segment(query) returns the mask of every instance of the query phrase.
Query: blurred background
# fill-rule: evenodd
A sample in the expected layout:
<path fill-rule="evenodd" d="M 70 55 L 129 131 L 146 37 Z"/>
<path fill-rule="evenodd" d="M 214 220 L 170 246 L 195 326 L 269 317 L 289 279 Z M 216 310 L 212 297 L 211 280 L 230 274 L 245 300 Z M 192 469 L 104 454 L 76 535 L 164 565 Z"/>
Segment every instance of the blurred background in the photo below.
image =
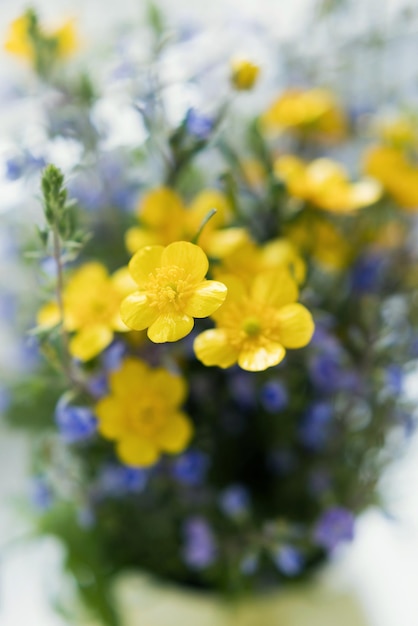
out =
<path fill-rule="evenodd" d="M 284 84 L 310 82 L 332 87 L 352 108 L 352 115 L 368 115 L 378 106 L 383 109 L 418 108 L 418 6 L 415 0 L 294 0 L 290 3 L 270 0 L 213 0 L 209 3 L 185 0 L 159 0 L 159 4 L 173 28 L 184 34 L 167 61 L 167 75 L 172 81 L 172 116 L 175 120 L 186 101 L 218 97 L 212 80 L 205 94 L 185 93 L 176 85 L 187 73 L 236 54 L 244 54 L 261 64 L 262 74 L 259 88 L 247 96 L 243 105 L 253 111 L 265 104 L 266 94 L 277 93 Z M 370 510 L 358 523 L 356 541 L 340 555 L 332 570 L 332 577 L 353 591 L 363 606 L 371 626 L 416 626 L 418 620 L 418 441 L 416 437 L 410 443 L 406 455 L 383 476 L 381 488 L 387 511 Z M 32 157 L 35 161 L 43 143 L 41 108 L 26 68 L 2 51 L 0 55 L 0 317 L 0 370 L 11 376 L 31 367 L 31 347 L 27 340 L 12 333 L 12 322 L 23 313 L 16 309 L 16 297 L 20 292 L 32 289 L 27 271 L 23 269 L 18 249 L 19 234 L 34 228 L 39 216 L 38 187 L 38 170 L 35 162 L 32 176 L 19 178 L 13 170 L 13 146 L 25 144 L 32 147 Z M 64 626 L 65 622 L 52 611 L 50 603 L 62 581 L 59 574 L 62 552 L 53 540 L 30 540 L 30 525 L 22 511 L 22 502 L 34 498 L 34 486 L 27 481 L 29 458 L 27 436 L 10 430 L 0 420 L 0 626 L 20 626 L 27 623 L 49 626 Z M 143 3 L 138 0 L 122 0 L 104 5 L 100 0 L 39 0 L 32 4 L 44 19 L 53 22 L 67 16 L 76 17 L 81 35 L 80 63 L 88 59 L 90 72 L 100 71 L 98 61 L 102 53 L 123 59 L 125 26 L 143 21 Z M 115 105 L 110 84 L 107 101 L 103 101 L 98 112 L 104 123 L 114 123 L 112 141 L 117 145 L 140 139 L 141 131 L 128 116 L 114 116 Z M 66 171 L 77 161 L 76 145 L 52 143 L 42 147 L 44 157 L 52 159 Z M 9 23 L 27 7 L 27 2 L 0 0 L 0 28 L 3 37 Z M 418 400 L 418 378 L 413 374 L 404 383 L 403 392 Z M 7 380 L 0 387 L 0 412 L 7 402 Z M 22 98 L 22 84 L 27 94 Z"/>

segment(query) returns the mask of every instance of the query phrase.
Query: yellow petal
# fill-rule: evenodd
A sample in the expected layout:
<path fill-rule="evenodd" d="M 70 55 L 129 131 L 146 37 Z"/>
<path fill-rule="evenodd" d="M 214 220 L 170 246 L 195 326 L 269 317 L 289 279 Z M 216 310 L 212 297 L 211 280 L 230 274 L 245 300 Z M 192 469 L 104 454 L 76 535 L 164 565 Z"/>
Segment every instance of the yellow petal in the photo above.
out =
<path fill-rule="evenodd" d="M 125 244 L 129 252 L 133 254 L 145 246 L 149 246 L 158 244 L 162 243 L 159 239 L 156 233 L 139 227 L 132 227 L 126 232 L 125 237 Z"/>
<path fill-rule="evenodd" d="M 222 329 L 210 329 L 197 336 L 194 342 L 194 350 L 197 358 L 206 366 L 218 366 L 222 368 L 226 368 L 230 367 L 237 362 L 238 354 L 238 349 L 230 344 L 227 333 Z"/>
<path fill-rule="evenodd" d="M 76 334 L 71 340 L 69 346 L 69 350 L 72 355 L 82 361 L 87 361 L 98 355 L 101 352 L 110 344 L 113 338 L 113 332 L 109 327 L 102 325 L 85 327 Z"/>
<path fill-rule="evenodd" d="M 249 235 L 245 228 L 233 227 L 207 233 L 203 231 L 200 240 L 201 245 L 206 251 L 210 257 L 221 259 L 226 256 L 232 253 L 239 248 L 249 243 Z"/>
<path fill-rule="evenodd" d="M 120 312 L 122 321 L 130 328 L 137 330 L 144 330 L 154 323 L 160 313 L 150 306 L 146 294 L 142 292 L 137 291 L 125 298 L 121 303 Z"/>
<path fill-rule="evenodd" d="M 154 464 L 159 459 L 159 451 L 153 441 L 145 439 L 141 439 L 129 437 L 129 438 L 120 440 L 117 446 L 117 453 L 121 461 L 127 465 L 141 467 L 146 467 Z"/>
<path fill-rule="evenodd" d="M 177 266 L 185 269 L 193 281 L 198 282 L 202 281 L 206 275 L 209 267 L 209 263 L 206 255 L 200 247 L 189 242 L 179 241 L 168 245 L 163 251 L 161 259 L 161 265 L 166 266 Z"/>
<path fill-rule="evenodd" d="M 227 293 L 227 287 L 221 282 L 210 280 L 204 280 L 195 289 L 193 295 L 189 298 L 185 307 L 184 308 L 184 314 L 197 318 L 203 318 L 208 316 L 218 309 L 225 300 Z"/>
<path fill-rule="evenodd" d="M 314 323 L 310 313 L 302 304 L 296 303 L 284 307 L 279 310 L 276 315 L 276 320 L 278 325 L 280 340 L 286 348 L 300 348 L 305 346 L 309 343 L 314 331 Z"/>
<path fill-rule="evenodd" d="M 95 408 L 95 413 L 98 419 L 98 430 L 105 438 L 112 439 L 119 439 L 126 431 L 125 417 L 123 404 L 113 398 L 108 396 L 98 402 Z"/>
<path fill-rule="evenodd" d="M 184 401 L 187 390 L 187 386 L 185 380 L 181 377 L 173 374 L 162 368 L 158 368 L 153 371 L 148 383 L 148 387 L 154 389 L 157 396 L 162 400 L 170 407 L 177 407 Z"/>
<path fill-rule="evenodd" d="M 51 327 L 55 326 L 60 323 L 61 319 L 60 311 L 58 306 L 56 302 L 51 302 L 44 305 L 39 311 L 37 315 L 37 321 L 38 325 L 47 327 Z"/>
<path fill-rule="evenodd" d="M 179 195 L 171 189 L 166 187 L 161 187 L 149 191 L 144 196 L 139 208 L 139 218 L 143 223 L 152 228 L 159 228 L 167 222 L 175 223 L 179 221 L 185 209 Z"/>
<path fill-rule="evenodd" d="M 378 201 L 382 194 L 382 187 L 378 182 L 371 179 L 367 179 L 351 185 L 352 204 L 356 207 L 361 207 L 368 206 Z"/>
<path fill-rule="evenodd" d="M 112 372 L 109 377 L 109 385 L 113 394 L 121 398 L 125 398 L 131 395 L 139 393 L 144 386 L 146 386 L 149 375 L 149 368 L 146 363 L 138 359 L 132 358 L 126 358 L 123 362 L 119 370 Z"/>
<path fill-rule="evenodd" d="M 191 421 L 182 412 L 169 417 L 165 426 L 158 434 L 158 445 L 163 451 L 171 453 L 178 453 L 184 450 L 187 446 L 193 434 L 193 427 Z"/>
<path fill-rule="evenodd" d="M 148 338 L 155 343 L 161 343 L 177 341 L 190 333 L 194 325 L 194 319 L 188 315 L 173 313 L 168 313 L 163 315 L 159 315 L 157 319 L 151 325 L 148 330 Z"/>
<path fill-rule="evenodd" d="M 251 298 L 256 302 L 271 306 L 278 308 L 296 301 L 298 296 L 298 288 L 296 282 L 287 270 L 283 269 L 273 269 L 261 273 L 256 276 L 251 286 L 250 292 Z"/>
<path fill-rule="evenodd" d="M 161 257 L 164 250 L 164 246 L 146 246 L 137 252 L 132 258 L 129 264 L 129 270 L 132 277 L 140 287 L 145 287 L 149 279 L 149 275 L 161 264 Z"/>
<path fill-rule="evenodd" d="M 238 359 L 238 365 L 243 369 L 249 371 L 263 371 L 270 367 L 274 366 L 281 362 L 285 355 L 285 350 L 283 346 L 276 342 L 263 343 L 262 347 L 255 342 L 254 345 L 250 345 L 240 352 Z"/>
<path fill-rule="evenodd" d="M 112 274 L 111 279 L 111 283 L 115 290 L 123 297 L 128 295 L 137 290 L 137 284 L 132 277 L 127 266 L 126 266 L 119 269 Z"/>

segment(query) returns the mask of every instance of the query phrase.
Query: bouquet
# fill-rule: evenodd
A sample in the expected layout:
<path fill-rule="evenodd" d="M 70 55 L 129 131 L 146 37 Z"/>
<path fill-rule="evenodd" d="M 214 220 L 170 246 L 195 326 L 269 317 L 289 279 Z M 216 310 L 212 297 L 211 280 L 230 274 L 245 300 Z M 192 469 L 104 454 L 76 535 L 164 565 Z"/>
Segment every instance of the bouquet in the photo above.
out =
<path fill-rule="evenodd" d="M 334 93 L 320 85 L 284 86 L 266 95 L 263 105 L 248 115 L 239 108 L 262 79 L 263 69 L 250 57 L 222 61 L 224 96 L 207 108 L 187 104 L 175 124 L 167 113 L 171 91 L 158 74 L 175 40 L 167 38 L 161 14 L 151 6 L 149 58 L 142 64 L 113 67 L 110 93 L 105 81 L 71 68 L 69 57 L 77 46 L 77 32 L 71 21 L 49 31 L 31 10 L 12 23 L 5 48 L 28 63 L 45 114 L 47 139 L 77 151 L 65 172 L 47 156 L 23 152 L 8 163 L 10 177 L 39 177 L 43 212 L 36 236 L 24 244 L 35 268 L 36 287 L 23 302 L 33 320 L 30 336 L 40 355 L 29 372 L 14 381 L 8 415 L 11 422 L 34 430 L 33 493 L 39 532 L 57 536 L 67 549 L 66 565 L 76 581 L 84 601 L 110 625 L 118 622 L 109 591 L 118 574 L 134 569 L 181 585 L 234 597 L 282 587 L 310 576 L 343 543 L 354 539 L 356 516 L 379 500 L 377 484 L 385 466 L 399 453 L 414 425 L 411 410 L 401 392 L 403 378 L 417 360 L 417 253 L 414 238 L 418 200 L 417 124 L 412 113 L 353 115 Z M 126 115 L 134 136 L 129 144 L 112 147 L 112 116 Z M 117 102 L 105 124 L 101 115 L 110 96 Z"/>

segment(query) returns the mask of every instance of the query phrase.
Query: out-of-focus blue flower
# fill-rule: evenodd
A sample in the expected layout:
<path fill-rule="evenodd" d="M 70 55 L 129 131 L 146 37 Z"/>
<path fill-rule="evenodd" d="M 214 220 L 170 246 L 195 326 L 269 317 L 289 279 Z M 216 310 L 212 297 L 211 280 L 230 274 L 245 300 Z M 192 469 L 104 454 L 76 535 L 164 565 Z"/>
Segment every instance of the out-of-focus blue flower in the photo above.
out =
<path fill-rule="evenodd" d="M 14 157 L 7 160 L 5 164 L 5 175 L 8 180 L 13 181 L 17 180 L 23 175 L 24 169 L 24 165 L 21 158 L 17 157 Z"/>
<path fill-rule="evenodd" d="M 302 418 L 298 431 L 300 441 L 308 448 L 315 451 L 322 449 L 327 444 L 330 434 L 330 426 L 332 422 L 333 412 L 333 406 L 329 403 L 324 401 L 320 401 L 312 404 Z"/>
<path fill-rule="evenodd" d="M 391 364 L 386 368 L 385 373 L 385 388 L 390 394 L 394 396 L 398 396 L 402 393 L 403 387 L 403 379 L 404 377 L 402 368 L 396 364 Z"/>
<path fill-rule="evenodd" d="M 174 478 L 179 482 L 188 485 L 195 486 L 201 484 L 205 479 L 209 466 L 209 460 L 207 455 L 197 450 L 190 449 L 173 461 L 172 471 Z"/>
<path fill-rule="evenodd" d="M 97 427 L 97 420 L 92 411 L 88 407 L 70 405 L 64 395 L 58 402 L 55 413 L 55 420 L 61 436 L 65 442 L 70 444 L 84 441 L 90 438 L 96 433 Z"/>
<path fill-rule="evenodd" d="M 297 460 L 293 452 L 290 448 L 280 447 L 282 448 L 276 448 L 270 452 L 267 458 L 267 464 L 269 469 L 276 474 L 280 476 L 284 476 L 289 474 L 294 471 L 297 466 Z"/>
<path fill-rule="evenodd" d="M 201 140 L 207 139 L 210 135 L 213 129 L 214 125 L 214 119 L 192 108 L 187 111 L 186 117 L 186 127 L 189 134 L 192 135 Z"/>
<path fill-rule="evenodd" d="M 37 476 L 32 479 L 30 484 L 29 491 L 30 500 L 32 504 L 38 511 L 43 512 L 47 510 L 51 507 L 53 500 L 53 496 L 52 491 L 46 480 L 43 476 Z"/>
<path fill-rule="evenodd" d="M 221 492 L 219 499 L 219 506 L 225 515 L 231 518 L 241 518 L 247 514 L 250 504 L 250 496 L 248 490 L 242 485 L 236 484 L 228 487 Z"/>
<path fill-rule="evenodd" d="M 105 374 L 102 373 L 97 375 L 90 378 L 87 384 L 88 389 L 93 396 L 97 399 L 102 397 L 108 394 L 109 390 L 108 385 L 107 378 Z"/>
<path fill-rule="evenodd" d="M 327 550 L 332 551 L 341 543 L 353 540 L 354 536 L 354 531 L 355 519 L 353 513 L 349 510 L 343 507 L 332 507 L 325 511 L 318 520 L 313 531 L 313 538 L 316 543 Z"/>
<path fill-rule="evenodd" d="M 261 388 L 260 397 L 261 402 L 265 410 L 270 413 L 275 413 L 283 410 L 288 404 L 288 393 L 286 388 L 280 380 L 270 380 Z"/>
<path fill-rule="evenodd" d="M 215 561 L 217 554 L 217 548 L 215 538 L 212 529 L 206 520 L 200 516 L 195 516 L 186 520 L 183 527 L 184 544 L 183 549 L 183 557 L 186 564 L 191 568 L 197 570 L 201 570 L 208 567 Z"/>
<path fill-rule="evenodd" d="M 332 393 L 339 388 L 342 371 L 341 370 L 341 356 L 334 353 L 329 353 L 321 351 L 313 355 L 309 361 L 309 371 L 312 381 L 318 390 L 325 393 Z"/>
<path fill-rule="evenodd" d="M 102 360 L 103 366 L 107 372 L 114 371 L 120 369 L 124 357 L 125 357 L 127 349 L 125 344 L 121 341 L 115 340 L 102 354 Z"/>
<path fill-rule="evenodd" d="M 105 465 L 102 469 L 98 478 L 98 486 L 99 494 L 112 497 L 121 497 L 129 493 L 139 493 L 145 488 L 148 478 L 148 474 L 146 470 L 113 463 Z"/>
<path fill-rule="evenodd" d="M 302 571 L 304 564 L 304 558 L 300 550 L 290 545 L 283 545 L 273 554 L 273 559 L 280 572 L 290 577 L 298 575 Z"/>
<path fill-rule="evenodd" d="M 374 254 L 372 255 L 364 256 L 357 260 L 352 269 L 351 276 L 351 287 L 355 292 L 363 294 L 363 293 L 376 292 L 380 287 L 382 280 L 385 262 L 384 257 Z"/>

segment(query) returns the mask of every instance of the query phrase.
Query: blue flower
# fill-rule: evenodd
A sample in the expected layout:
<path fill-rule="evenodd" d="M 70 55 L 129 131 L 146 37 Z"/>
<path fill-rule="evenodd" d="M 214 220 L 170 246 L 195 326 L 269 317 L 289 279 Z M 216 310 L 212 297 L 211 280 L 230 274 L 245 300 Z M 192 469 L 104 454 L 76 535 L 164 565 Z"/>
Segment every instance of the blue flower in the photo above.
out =
<path fill-rule="evenodd" d="M 225 515 L 231 518 L 241 518 L 247 514 L 250 503 L 250 496 L 247 489 L 244 486 L 237 484 L 230 486 L 222 491 L 219 498 L 219 506 Z"/>
<path fill-rule="evenodd" d="M 187 130 L 189 134 L 194 136 L 198 139 L 203 140 L 207 139 L 210 135 L 213 129 L 214 125 L 214 119 L 192 108 L 187 111 L 185 123 Z"/>
<path fill-rule="evenodd" d="M 114 371 L 120 369 L 123 359 L 125 356 L 127 351 L 126 346 L 122 341 L 115 341 L 103 352 L 102 357 L 103 366 L 107 372 Z"/>
<path fill-rule="evenodd" d="M 385 262 L 384 258 L 375 254 L 374 255 L 364 256 L 357 260 L 352 270 L 351 277 L 351 286 L 354 291 L 361 294 L 365 293 L 376 292 L 380 287 L 382 280 Z"/>
<path fill-rule="evenodd" d="M 148 478 L 148 474 L 146 470 L 113 463 L 105 465 L 102 469 L 98 478 L 98 490 L 100 495 L 115 497 L 121 497 L 130 493 L 139 493 L 145 488 Z"/>
<path fill-rule="evenodd" d="M 288 393 L 286 388 L 280 380 L 270 380 L 261 388 L 260 399 L 265 410 L 270 413 L 275 413 L 283 410 L 288 404 Z"/>
<path fill-rule="evenodd" d="M 204 480 L 208 470 L 209 462 L 207 455 L 197 450 L 190 449 L 175 460 L 172 467 L 172 472 L 175 479 L 179 482 L 188 485 L 195 486 L 201 484 Z"/>
<path fill-rule="evenodd" d="M 183 527 L 184 542 L 183 551 L 183 557 L 186 564 L 191 568 L 197 570 L 207 569 L 215 560 L 217 555 L 217 548 L 213 532 L 207 521 L 202 516 L 195 516 L 186 520 Z"/>
<path fill-rule="evenodd" d="M 109 390 L 108 385 L 107 378 L 105 374 L 98 374 L 98 375 L 91 377 L 87 383 L 88 389 L 93 396 L 98 399 L 108 394 Z"/>
<path fill-rule="evenodd" d="M 331 434 L 330 430 L 330 426 L 332 422 L 333 412 L 333 408 L 331 404 L 324 401 L 320 401 L 312 404 L 304 415 L 300 424 L 298 432 L 300 441 L 308 448 L 314 451 L 321 450 L 327 443 Z"/>
<path fill-rule="evenodd" d="M 273 554 L 273 559 L 280 572 L 290 577 L 298 575 L 302 571 L 304 564 L 304 558 L 301 551 L 290 545 L 283 545 Z"/>
<path fill-rule="evenodd" d="M 336 506 L 328 509 L 321 515 L 314 528 L 313 533 L 313 537 L 316 544 L 324 548 L 328 551 L 332 551 L 341 543 L 351 541 L 354 537 L 354 529 L 355 519 L 353 513 L 349 510 L 343 507 Z"/>
<path fill-rule="evenodd" d="M 232 371 L 230 375 L 228 383 L 230 392 L 232 397 L 236 403 L 238 405 L 244 409 L 249 409 L 254 407 L 256 403 L 255 387 L 254 382 L 254 377 L 253 377 L 246 373 L 241 371 Z"/>
<path fill-rule="evenodd" d="M 55 420 L 60 434 L 64 441 L 70 444 L 88 440 L 96 433 L 97 425 L 97 420 L 93 413 L 89 408 L 81 406 L 74 406 L 69 404 L 64 395 L 57 404 L 55 415 Z"/>
<path fill-rule="evenodd" d="M 395 364 L 391 364 L 386 368 L 385 373 L 385 385 L 386 389 L 390 394 L 394 396 L 398 396 L 402 393 L 403 387 L 403 370 L 399 365 Z"/>
<path fill-rule="evenodd" d="M 51 507 L 53 500 L 53 496 L 52 491 L 49 485 L 46 480 L 43 476 L 37 476 L 32 479 L 30 486 L 30 500 L 31 502 L 37 510 L 43 512 L 47 510 Z"/>

